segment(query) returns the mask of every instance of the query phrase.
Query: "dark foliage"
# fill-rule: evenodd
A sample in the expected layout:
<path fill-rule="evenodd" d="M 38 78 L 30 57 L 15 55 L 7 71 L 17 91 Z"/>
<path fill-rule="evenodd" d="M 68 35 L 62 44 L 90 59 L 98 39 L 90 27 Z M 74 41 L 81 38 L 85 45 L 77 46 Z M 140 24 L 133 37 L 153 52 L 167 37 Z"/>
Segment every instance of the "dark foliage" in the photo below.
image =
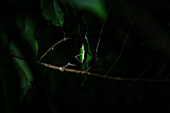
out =
<path fill-rule="evenodd" d="M 0 113 L 28 113 L 32 112 L 49 113 L 79 112 L 84 113 L 126 111 L 126 112 L 133 111 L 137 112 L 144 111 L 170 112 L 170 96 L 169 82 L 153 82 L 156 80 L 170 80 L 170 74 L 170 2 L 167 0 L 138 0 L 61 0 L 14 0 L 4 0 L 0 2 L 0 12 L 1 16 L 0 21 L 0 105 Z M 45 67 L 40 65 L 35 62 L 47 49 L 64 37 L 64 33 L 71 39 L 58 45 L 41 60 L 50 64 L 59 66 L 63 66 L 70 62 L 77 65 L 69 68 L 81 69 L 81 64 L 74 58 L 79 52 L 81 42 L 78 30 L 83 17 L 88 27 L 88 38 L 92 53 L 95 54 L 96 47 L 100 34 L 104 20 L 105 22 L 98 51 L 98 59 L 89 71 L 96 73 L 105 74 L 119 56 L 122 49 L 122 46 L 130 26 L 135 22 L 130 32 L 119 60 L 108 74 L 108 76 L 133 79 L 136 78 L 136 81 L 118 81 L 89 76 L 83 87 L 80 85 L 85 77 L 81 74 L 62 72 Z M 17 58 L 10 53 L 24 56 L 24 60 Z M 153 81 L 138 81 L 138 79 L 149 79 Z"/>

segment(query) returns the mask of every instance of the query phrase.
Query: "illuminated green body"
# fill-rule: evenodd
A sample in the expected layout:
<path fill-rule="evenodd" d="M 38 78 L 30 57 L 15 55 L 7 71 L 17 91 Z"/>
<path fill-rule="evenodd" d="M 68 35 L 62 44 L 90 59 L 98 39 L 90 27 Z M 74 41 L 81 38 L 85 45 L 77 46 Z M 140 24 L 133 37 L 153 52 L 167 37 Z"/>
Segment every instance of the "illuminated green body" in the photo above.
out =
<path fill-rule="evenodd" d="M 82 43 L 81 46 L 80 50 L 79 59 L 82 65 L 82 70 L 86 70 L 89 66 L 90 65 L 90 61 L 91 61 L 93 56 L 91 52 L 89 43 L 87 37 L 87 32 L 85 35 L 85 42 Z"/>
<path fill-rule="evenodd" d="M 88 69 L 91 63 L 91 61 L 93 57 L 92 53 L 91 52 L 89 43 L 87 37 L 87 33 L 86 31 L 85 35 L 84 39 L 85 38 L 82 44 L 81 43 L 80 54 L 76 56 L 78 56 L 78 62 L 79 60 L 82 65 L 82 70 L 85 71 Z M 84 86 L 84 84 L 87 79 L 86 75 L 84 75 L 85 78 L 82 83 L 81 86 Z"/>
<path fill-rule="evenodd" d="M 91 66 L 91 62 L 93 58 L 93 57 L 92 53 L 90 49 L 90 44 L 89 44 L 87 36 L 88 26 L 85 20 L 84 15 L 82 15 L 84 11 L 80 13 L 80 18 L 82 18 L 82 20 L 80 20 L 79 29 L 80 41 L 81 39 L 80 53 L 76 56 L 74 57 L 81 63 L 81 67 L 83 71 L 88 71 L 90 64 Z M 87 79 L 86 75 L 84 73 L 84 77 L 85 77 L 81 85 L 82 86 L 84 86 L 84 84 Z"/>

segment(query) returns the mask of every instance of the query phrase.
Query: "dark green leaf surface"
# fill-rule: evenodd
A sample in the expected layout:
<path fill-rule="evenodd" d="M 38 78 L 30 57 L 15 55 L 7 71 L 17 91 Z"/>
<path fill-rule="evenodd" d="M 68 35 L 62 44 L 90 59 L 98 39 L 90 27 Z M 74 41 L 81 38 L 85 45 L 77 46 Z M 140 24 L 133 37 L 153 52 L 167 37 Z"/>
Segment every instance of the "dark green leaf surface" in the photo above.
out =
<path fill-rule="evenodd" d="M 25 95 L 31 87 L 32 85 L 31 86 L 30 82 L 33 81 L 32 73 L 26 61 L 23 60 L 15 57 L 13 59 L 13 63 L 19 75 L 20 79 L 21 95 L 20 101 L 21 100 L 23 99 Z M 15 54 L 20 54 L 21 56 L 21 52 L 18 48 L 14 43 L 10 43 L 10 49 L 11 51 L 17 53 Z"/>
<path fill-rule="evenodd" d="M 33 49 L 36 56 L 37 56 L 38 52 L 38 43 L 34 36 L 35 30 L 36 20 L 37 22 L 37 17 L 34 15 L 18 15 L 16 19 L 17 27 L 19 28 L 22 38 L 24 38 L 30 45 Z"/>
<path fill-rule="evenodd" d="M 167 25 L 170 23 L 170 4 L 168 0 L 141 0 L 143 1 L 128 0 L 44 0 L 39 1 L 33 0 L 28 0 L 20 2 L 20 0 L 13 1 L 11 0 L 3 0 L 0 5 L 2 5 L 0 23 L 0 113 L 29 113 L 33 112 L 42 113 L 67 113 L 71 111 L 80 113 L 111 112 L 120 111 L 118 112 L 140 111 L 148 111 L 164 113 L 170 112 L 170 91 L 169 89 L 170 83 L 166 82 L 153 82 L 156 80 L 170 80 L 170 31 L 170 26 Z M 69 66 L 65 68 L 82 70 L 82 65 L 75 58 L 79 51 L 82 44 L 78 30 L 83 18 L 87 24 L 88 30 L 88 39 L 90 46 L 90 50 L 86 48 L 87 56 L 86 61 L 89 62 L 91 57 L 90 51 L 94 57 L 98 56 L 89 71 L 98 74 L 104 75 L 113 64 L 117 61 L 116 65 L 112 69 L 108 75 L 112 77 L 120 78 L 119 81 L 100 78 L 87 75 L 88 79 L 84 78 L 83 74 L 73 73 L 51 69 L 40 65 L 35 62 L 34 53 L 38 49 L 40 57 L 45 51 L 55 43 L 62 39 L 64 33 L 69 40 L 61 43 L 51 50 L 44 58 L 42 62 L 58 66 L 65 66 L 68 62 L 77 66 Z M 60 22 L 56 16 L 54 6 L 54 2 L 58 3 L 56 8 L 61 8 L 64 12 L 64 25 L 61 27 L 56 27 L 57 23 L 52 25 L 53 21 Z M 107 17 L 102 31 L 102 27 L 103 21 L 101 21 L 102 15 L 105 14 L 105 8 L 110 10 Z M 11 52 L 14 52 L 25 57 L 26 62 L 11 55 Z M 98 55 L 95 55 L 96 46 L 101 33 L 101 38 L 98 50 Z M 130 31 L 126 42 L 125 39 L 126 35 L 134 19 L 134 25 Z M 10 42 L 14 42 L 19 49 L 18 50 L 14 44 L 9 46 Z M 133 81 L 125 81 L 120 79 L 128 78 Z M 37 19 L 39 19 L 36 23 L 37 16 L 42 14 L 43 11 L 45 13 Z M 83 80 L 86 80 L 84 86 L 80 87 Z M 153 81 L 138 81 L 142 79 L 148 79 Z M 44 14 L 49 18 L 48 21 L 44 18 Z M 89 63 L 85 63 L 84 68 L 88 67 Z M 38 40 L 39 50 L 35 39 Z M 39 6 L 43 3 L 43 8 Z M 122 52 L 122 46 L 125 46 Z"/>
<path fill-rule="evenodd" d="M 81 8 L 82 9 L 86 9 L 91 11 L 101 18 L 105 19 L 107 17 L 107 13 L 103 3 L 103 0 L 68 0 L 69 2 L 77 7 Z"/>
<path fill-rule="evenodd" d="M 51 20 L 54 25 L 58 26 L 62 26 L 64 22 L 64 14 L 61 8 L 60 7 L 60 6 L 56 0 L 41 0 L 41 3 L 42 13 L 45 19 L 50 20 Z"/>

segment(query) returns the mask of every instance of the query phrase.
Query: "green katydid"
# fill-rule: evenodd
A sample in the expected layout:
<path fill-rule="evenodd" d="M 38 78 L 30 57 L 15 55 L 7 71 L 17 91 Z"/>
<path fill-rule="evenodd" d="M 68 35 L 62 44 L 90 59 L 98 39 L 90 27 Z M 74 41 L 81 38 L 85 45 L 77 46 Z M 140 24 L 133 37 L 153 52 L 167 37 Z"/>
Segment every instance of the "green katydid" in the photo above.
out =
<path fill-rule="evenodd" d="M 82 66 L 82 70 L 85 71 L 88 69 L 91 63 L 91 61 L 93 58 L 92 51 L 91 53 L 90 45 L 88 41 L 87 35 L 87 31 L 84 36 L 85 37 L 82 37 L 80 38 L 84 38 L 84 40 L 81 45 L 80 50 L 80 54 L 76 55 L 75 58 L 80 62 Z M 82 87 L 84 84 L 84 83 L 87 79 L 87 78 L 85 74 L 85 79 L 83 81 L 81 85 Z"/>
<path fill-rule="evenodd" d="M 89 67 L 89 64 L 93 57 L 92 53 L 90 49 L 90 45 L 88 41 L 87 35 L 87 31 L 85 34 L 85 38 L 84 36 L 85 39 L 83 43 L 81 44 L 80 51 L 80 55 L 79 53 L 76 57 L 78 61 L 82 64 L 82 70 L 86 71 L 85 70 Z"/>
<path fill-rule="evenodd" d="M 102 36 L 103 29 L 105 22 L 106 21 L 104 21 L 101 29 L 99 38 L 97 44 L 95 53 L 94 58 L 90 48 L 90 44 L 89 44 L 87 36 L 88 26 L 85 20 L 84 15 L 81 15 L 82 19 L 82 21 L 80 21 L 79 32 L 81 40 L 81 42 L 80 53 L 74 57 L 81 63 L 82 67 L 83 72 L 84 71 L 88 71 L 91 67 L 94 62 L 91 61 L 97 60 L 96 59 L 98 50 L 100 42 L 101 34 Z M 81 85 L 82 87 L 84 84 L 84 83 L 87 79 L 86 74 L 85 76 L 84 74 L 85 78 Z"/>

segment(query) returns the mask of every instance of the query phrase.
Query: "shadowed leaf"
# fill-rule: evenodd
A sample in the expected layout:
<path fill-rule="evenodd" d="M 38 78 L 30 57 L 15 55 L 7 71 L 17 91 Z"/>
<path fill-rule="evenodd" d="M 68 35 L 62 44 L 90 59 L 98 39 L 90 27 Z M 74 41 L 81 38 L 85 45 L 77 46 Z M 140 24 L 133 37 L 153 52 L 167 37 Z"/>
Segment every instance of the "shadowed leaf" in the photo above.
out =
<path fill-rule="evenodd" d="M 68 1 L 75 6 L 80 8 L 90 10 L 91 11 L 101 18 L 105 19 L 107 17 L 107 13 L 105 8 L 104 5 L 103 1 L 101 0 L 66 0 Z"/>
<path fill-rule="evenodd" d="M 28 41 L 31 46 L 33 49 L 36 56 L 37 56 L 38 52 L 38 43 L 34 36 L 35 31 L 35 27 L 37 19 L 36 16 L 32 15 L 18 15 L 16 19 L 17 27 L 19 28 L 22 38 L 23 38 L 27 41 Z"/>
<path fill-rule="evenodd" d="M 43 15 L 46 20 L 51 20 L 53 24 L 57 26 L 61 26 L 61 28 L 64 22 L 64 14 L 57 1 L 55 0 L 41 0 L 41 4 L 42 12 Z"/>
<path fill-rule="evenodd" d="M 31 87 L 32 86 L 30 82 L 33 81 L 32 73 L 26 61 L 15 57 L 14 56 L 13 61 L 14 65 L 19 75 L 20 79 L 21 95 L 20 101 L 21 100 L 22 100 L 27 92 L 28 92 Z M 14 52 L 18 54 L 21 54 L 21 52 L 14 43 L 10 43 L 10 49 L 13 53 Z"/>

